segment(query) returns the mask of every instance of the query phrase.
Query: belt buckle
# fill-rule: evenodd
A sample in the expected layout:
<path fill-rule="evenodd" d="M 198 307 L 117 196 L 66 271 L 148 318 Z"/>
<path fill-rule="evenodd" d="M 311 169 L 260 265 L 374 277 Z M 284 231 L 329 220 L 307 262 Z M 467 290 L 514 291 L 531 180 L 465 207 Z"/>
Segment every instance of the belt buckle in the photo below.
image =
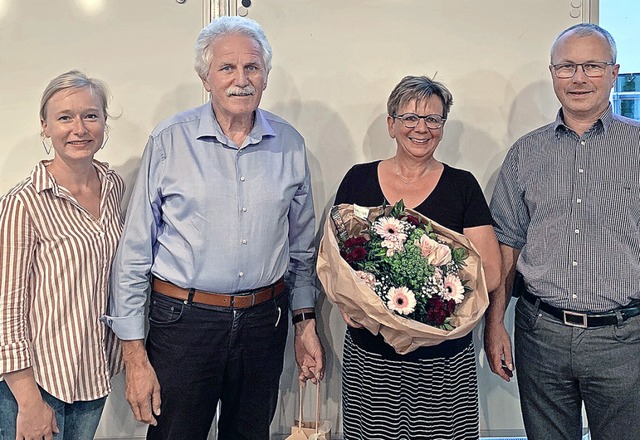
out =
<path fill-rule="evenodd" d="M 563 311 L 563 320 L 564 324 L 569 326 L 581 328 L 587 328 L 587 314 L 583 313 L 579 313 L 568 311 Z M 582 322 L 580 323 L 569 322 L 567 319 L 568 316 L 574 317 L 578 317 L 582 319 Z"/>

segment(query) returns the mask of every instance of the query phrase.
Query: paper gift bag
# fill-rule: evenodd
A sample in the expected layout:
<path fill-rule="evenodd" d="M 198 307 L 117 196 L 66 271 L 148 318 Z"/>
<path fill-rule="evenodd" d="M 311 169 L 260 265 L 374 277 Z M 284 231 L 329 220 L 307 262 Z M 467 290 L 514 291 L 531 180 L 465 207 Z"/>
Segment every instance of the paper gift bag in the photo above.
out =
<path fill-rule="evenodd" d="M 331 424 L 328 420 L 320 421 L 320 382 L 318 382 L 316 386 L 316 413 L 315 420 L 304 420 L 302 411 L 303 391 L 302 387 L 300 387 L 299 399 L 299 406 L 298 417 L 291 429 L 291 435 L 284 440 L 331 440 Z"/>

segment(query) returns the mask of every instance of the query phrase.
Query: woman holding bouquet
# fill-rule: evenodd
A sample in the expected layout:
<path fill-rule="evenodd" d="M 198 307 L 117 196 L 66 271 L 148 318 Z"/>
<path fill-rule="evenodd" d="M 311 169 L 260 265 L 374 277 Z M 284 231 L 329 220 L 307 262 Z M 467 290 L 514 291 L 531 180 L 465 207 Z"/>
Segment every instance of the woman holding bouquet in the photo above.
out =
<path fill-rule="evenodd" d="M 479 420 L 477 382 L 474 349 L 471 333 L 461 338 L 446 341 L 434 346 L 422 347 L 402 356 L 379 335 L 375 336 L 340 310 L 348 326 L 345 338 L 343 369 L 343 392 L 344 432 L 345 440 L 390 438 L 399 439 L 467 440 L 479 437 Z M 340 184 L 335 201 L 335 205 L 345 203 L 369 207 L 395 203 L 403 199 L 405 206 L 417 211 L 443 226 L 467 236 L 481 255 L 489 292 L 498 286 L 500 260 L 498 244 L 492 228 L 492 217 L 478 182 L 471 173 L 451 167 L 434 159 L 434 153 L 443 135 L 445 121 L 452 103 L 452 95 L 444 85 L 424 76 L 406 76 L 393 90 L 387 102 L 389 136 L 397 143 L 396 154 L 389 159 L 356 165 L 350 169 Z"/>

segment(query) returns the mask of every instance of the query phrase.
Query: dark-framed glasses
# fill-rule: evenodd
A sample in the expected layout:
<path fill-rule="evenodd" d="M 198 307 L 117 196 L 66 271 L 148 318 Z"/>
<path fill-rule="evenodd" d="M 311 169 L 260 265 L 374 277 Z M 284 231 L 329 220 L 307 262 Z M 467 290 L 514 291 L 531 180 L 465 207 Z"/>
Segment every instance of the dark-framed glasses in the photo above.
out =
<path fill-rule="evenodd" d="M 447 119 L 437 114 L 433 114 L 424 116 L 418 115 L 414 113 L 405 113 L 400 115 L 390 115 L 395 119 L 399 119 L 406 128 L 415 128 L 418 124 L 421 118 L 423 119 L 428 129 L 438 129 L 442 127 Z"/>
<path fill-rule="evenodd" d="M 592 62 L 588 63 L 565 63 L 553 64 L 551 65 L 554 70 L 555 75 L 559 78 L 563 79 L 572 78 L 576 72 L 579 65 L 581 67 L 585 75 L 589 77 L 602 77 L 604 74 L 607 66 L 612 66 L 616 64 L 613 62 Z"/>

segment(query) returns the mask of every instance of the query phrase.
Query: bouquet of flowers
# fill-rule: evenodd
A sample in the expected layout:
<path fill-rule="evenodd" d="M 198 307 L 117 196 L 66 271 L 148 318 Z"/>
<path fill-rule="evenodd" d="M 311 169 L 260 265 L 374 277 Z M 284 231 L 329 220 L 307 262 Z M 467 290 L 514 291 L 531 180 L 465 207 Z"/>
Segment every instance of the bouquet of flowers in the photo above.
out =
<path fill-rule="evenodd" d="M 420 346 L 435 345 L 447 339 L 459 338 L 470 332 L 482 316 L 488 304 L 488 299 L 480 257 L 470 241 L 462 235 L 443 227 L 414 211 L 405 208 L 402 200 L 393 206 L 367 208 L 348 204 L 335 206 L 325 224 L 325 232 L 319 248 L 318 275 L 329 298 L 350 316 L 375 334 L 381 333 L 387 342 L 399 353 L 407 353 Z"/>

